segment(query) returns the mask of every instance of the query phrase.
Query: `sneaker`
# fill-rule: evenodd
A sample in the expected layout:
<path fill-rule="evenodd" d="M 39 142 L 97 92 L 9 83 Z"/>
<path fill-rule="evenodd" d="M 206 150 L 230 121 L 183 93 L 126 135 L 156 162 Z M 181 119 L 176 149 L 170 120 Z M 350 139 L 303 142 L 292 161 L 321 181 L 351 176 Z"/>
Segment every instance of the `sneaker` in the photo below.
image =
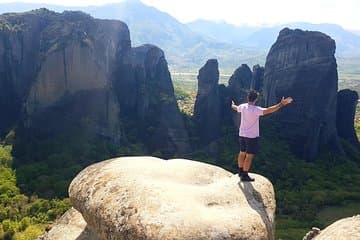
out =
<path fill-rule="evenodd" d="M 247 173 L 246 175 L 242 175 L 241 177 L 241 181 L 246 182 L 250 182 L 255 181 L 255 179 L 250 177 Z"/>

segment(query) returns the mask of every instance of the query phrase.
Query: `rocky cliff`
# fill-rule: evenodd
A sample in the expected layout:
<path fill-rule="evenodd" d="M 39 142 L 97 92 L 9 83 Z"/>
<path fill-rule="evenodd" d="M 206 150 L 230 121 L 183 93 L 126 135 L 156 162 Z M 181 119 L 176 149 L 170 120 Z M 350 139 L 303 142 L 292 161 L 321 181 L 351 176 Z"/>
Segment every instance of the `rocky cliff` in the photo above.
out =
<path fill-rule="evenodd" d="M 236 69 L 230 78 L 228 82 L 228 86 L 230 94 L 231 99 L 238 103 L 239 102 L 243 101 L 243 98 L 241 93 L 245 91 L 246 93 L 250 88 L 250 87 L 252 79 L 252 72 L 248 65 L 244 64 L 241 65 L 241 66 Z"/>
<path fill-rule="evenodd" d="M 255 90 L 259 92 L 262 92 L 263 85 L 264 79 L 264 71 L 265 69 L 259 65 L 254 65 L 253 68 L 251 84 L 250 88 Z"/>
<path fill-rule="evenodd" d="M 285 28 L 279 34 L 278 38 L 271 48 L 266 60 L 264 78 L 264 94 L 266 106 L 269 106 L 279 102 L 282 96 L 292 96 L 294 100 L 292 106 L 284 109 L 275 116 L 281 126 L 280 132 L 287 140 L 291 144 L 293 151 L 302 157 L 309 159 L 314 158 L 317 154 L 320 146 L 328 146 L 337 152 L 341 152 L 336 129 L 337 84 L 338 80 L 336 60 L 334 56 L 335 50 L 335 41 L 325 34 L 318 32 L 297 30 L 292 30 Z"/>
<path fill-rule="evenodd" d="M 338 92 L 337 97 L 337 119 L 336 117 L 337 131 L 339 136 L 347 140 L 354 145 L 359 147 L 359 143 L 354 127 L 354 123 L 356 108 L 358 101 L 359 97 L 357 92 L 347 89 Z"/>
<path fill-rule="evenodd" d="M 92 165 L 83 170 L 72 182 L 69 191 L 70 198 L 73 205 L 81 214 L 85 221 L 81 220 L 80 214 L 73 210 L 69 211 L 50 232 L 40 239 L 61 239 L 61 229 L 71 232 L 74 237 L 69 239 L 97 239 L 101 240 L 122 239 L 190 239 L 196 240 L 204 239 L 217 239 L 268 240 L 274 239 L 274 226 L 275 198 L 273 186 L 268 180 L 261 176 L 253 174 L 257 180 L 253 183 L 241 183 L 236 175 L 215 166 L 193 161 L 181 159 L 175 159 L 167 161 L 158 158 L 148 157 L 128 157 L 109 160 Z"/>
<path fill-rule="evenodd" d="M 194 110 L 194 117 L 195 123 L 197 127 L 199 138 L 202 144 L 206 145 L 216 140 L 220 137 L 220 128 L 222 112 L 221 105 L 221 97 L 218 83 L 219 81 L 219 76 L 218 63 L 216 59 L 209 59 L 206 63 L 199 71 L 198 78 L 198 90 L 195 103 Z"/>
<path fill-rule="evenodd" d="M 43 141 L 52 137 L 79 129 L 84 130 L 89 138 L 103 138 L 118 146 L 126 145 L 130 140 L 142 142 L 150 153 L 158 150 L 164 156 L 189 152 L 187 134 L 175 100 L 173 87 L 164 54 L 159 48 L 149 45 L 131 49 L 130 35 L 127 25 L 119 21 L 95 19 L 81 12 L 71 12 L 57 13 L 42 9 L 21 14 L 5 14 L 0 16 L 0 104 L 5 114 L 0 123 L 0 133 L 5 134 L 10 128 L 17 126 L 17 147 L 23 150 L 31 140 Z M 138 130 L 135 139 L 128 139 L 134 129 Z"/>
<path fill-rule="evenodd" d="M 174 96 L 174 90 L 165 56 L 162 50 L 155 46 L 148 44 L 132 49 L 130 53 L 124 56 L 123 60 L 119 67 L 115 73 L 114 82 L 116 94 L 118 98 L 124 119 L 130 119 L 131 123 L 131 127 L 137 129 L 137 137 L 145 142 L 150 152 L 161 151 L 163 156 L 168 157 L 178 154 L 188 153 L 190 151 L 187 133 Z"/>

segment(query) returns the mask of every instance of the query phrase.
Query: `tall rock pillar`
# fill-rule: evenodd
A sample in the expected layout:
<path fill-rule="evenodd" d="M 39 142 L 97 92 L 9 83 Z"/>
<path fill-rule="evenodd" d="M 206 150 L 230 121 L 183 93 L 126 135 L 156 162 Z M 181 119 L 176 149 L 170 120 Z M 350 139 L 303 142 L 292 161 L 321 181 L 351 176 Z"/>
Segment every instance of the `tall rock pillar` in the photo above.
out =
<path fill-rule="evenodd" d="M 271 48 L 266 60 L 264 80 L 264 94 L 266 106 L 269 106 L 278 103 L 283 96 L 289 96 L 293 97 L 294 101 L 292 105 L 285 108 L 276 114 L 276 118 L 281 127 L 280 132 L 287 140 L 290 144 L 293 151 L 303 158 L 310 159 L 314 158 L 317 154 L 320 146 L 328 145 L 332 149 L 338 152 L 342 152 L 338 139 L 336 128 L 336 113 L 338 81 L 337 64 L 334 56 L 335 52 L 335 41 L 328 36 L 319 32 L 297 30 L 292 30 L 285 28 L 280 33 L 276 41 Z"/>

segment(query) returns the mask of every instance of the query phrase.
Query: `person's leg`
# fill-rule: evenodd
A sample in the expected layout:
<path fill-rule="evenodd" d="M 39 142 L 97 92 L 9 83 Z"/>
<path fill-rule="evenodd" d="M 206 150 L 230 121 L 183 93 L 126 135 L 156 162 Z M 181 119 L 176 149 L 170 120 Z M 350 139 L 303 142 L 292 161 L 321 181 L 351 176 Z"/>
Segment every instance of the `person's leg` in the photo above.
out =
<path fill-rule="evenodd" d="M 246 153 L 246 157 L 244 161 L 244 165 L 243 166 L 244 172 L 248 172 L 251 167 L 252 161 L 254 157 L 254 154 L 248 153 Z"/>
<path fill-rule="evenodd" d="M 248 153 L 246 153 L 246 157 L 244 162 L 244 166 L 243 170 L 244 168 L 243 174 L 241 178 L 242 181 L 254 181 L 254 179 L 249 177 L 248 172 L 251 166 L 253 158 L 254 158 L 254 154 Z"/>
<path fill-rule="evenodd" d="M 237 158 L 238 164 L 238 175 L 241 177 L 243 173 L 243 168 L 246 155 L 246 143 L 244 138 L 243 137 L 239 137 L 240 151 Z"/>
<path fill-rule="evenodd" d="M 247 146 L 246 156 L 243 167 L 244 167 L 243 177 L 240 179 L 243 181 L 253 181 L 255 180 L 248 175 L 248 171 L 250 170 L 252 163 L 252 161 L 258 149 L 258 138 L 248 138 L 246 139 L 248 148 Z"/>
<path fill-rule="evenodd" d="M 244 163 L 246 156 L 246 152 L 240 151 L 238 155 L 238 170 L 239 176 L 242 175 L 242 174 L 244 170 Z"/>

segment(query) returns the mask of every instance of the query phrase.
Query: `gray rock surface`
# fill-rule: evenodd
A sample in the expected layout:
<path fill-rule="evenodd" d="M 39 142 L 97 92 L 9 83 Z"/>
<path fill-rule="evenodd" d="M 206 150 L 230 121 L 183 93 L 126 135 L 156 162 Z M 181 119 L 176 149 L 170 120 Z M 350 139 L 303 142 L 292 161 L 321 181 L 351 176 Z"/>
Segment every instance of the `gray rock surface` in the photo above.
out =
<path fill-rule="evenodd" d="M 100 239 L 108 240 L 115 239 L 204 239 L 255 239 L 274 239 L 274 228 L 275 198 L 273 186 L 268 180 L 259 175 L 251 174 L 256 180 L 252 183 L 240 183 L 238 176 L 217 167 L 202 163 L 183 159 L 166 160 L 150 157 L 124 157 L 122 158 L 112 159 L 89 166 L 77 175 L 70 185 L 69 194 L 71 202 L 76 209 L 81 212 L 90 229 L 98 235 Z"/>
<path fill-rule="evenodd" d="M 355 146 L 359 146 L 359 140 L 358 140 L 354 126 L 354 122 L 356 109 L 358 102 L 359 97 L 357 92 L 349 89 L 345 89 L 338 92 L 337 97 L 337 119 L 336 117 L 337 131 L 339 136 L 347 140 Z"/>
<path fill-rule="evenodd" d="M 253 68 L 251 84 L 250 88 L 255 90 L 259 92 L 262 92 L 263 85 L 264 79 L 264 71 L 265 69 L 259 65 L 254 65 Z"/>
<path fill-rule="evenodd" d="M 155 46 L 147 45 L 136 48 L 131 48 L 129 29 L 125 23 L 113 20 L 99 20 L 80 12 L 72 12 L 56 13 L 42 8 L 31 12 L 0 15 L 0 106 L 4 111 L 4 116 L 0 120 L 0 135 L 4 135 L 11 127 L 18 125 L 16 148 L 23 149 L 34 139 L 39 142 L 64 134 L 69 134 L 79 130 L 90 139 L 100 138 L 119 146 L 128 144 L 130 135 L 132 142 L 143 143 L 150 153 L 159 151 L 165 156 L 189 152 L 188 136 L 174 96 L 174 90 L 163 51 Z M 136 135 L 132 129 L 136 129 Z"/>
<path fill-rule="evenodd" d="M 194 118 L 197 128 L 200 141 L 202 145 L 208 144 L 218 139 L 220 135 L 221 113 L 221 101 L 219 87 L 218 83 L 219 81 L 219 74 L 218 63 L 216 59 L 209 59 L 206 63 L 199 71 L 198 77 L 198 90 L 195 103 L 194 110 Z"/>
<path fill-rule="evenodd" d="M 243 98 L 241 93 L 244 92 L 246 93 L 250 88 L 250 87 L 252 80 L 252 72 L 250 68 L 246 64 L 242 64 L 241 66 L 237 68 L 230 78 L 228 82 L 228 87 L 230 91 L 231 98 L 239 104 L 238 102 L 239 102 L 244 99 Z"/>
<path fill-rule="evenodd" d="M 190 152 L 188 135 L 174 95 L 174 90 L 166 59 L 163 51 L 159 47 L 148 44 L 139 47 L 133 48 L 129 54 L 125 55 L 122 63 L 116 72 L 114 83 L 122 112 L 122 115 L 131 121 L 134 128 L 138 129 L 139 138 L 143 138 L 150 152 L 159 151 L 165 156 L 169 157 L 175 154 L 182 154 Z"/>
<path fill-rule="evenodd" d="M 233 87 L 235 89 L 241 89 L 239 88 L 245 89 L 249 89 L 250 87 L 252 75 L 251 69 L 245 64 L 243 64 L 239 67 L 238 67 L 230 78 L 229 81 L 229 86 Z"/>
<path fill-rule="evenodd" d="M 356 240 L 360 239 L 360 215 L 356 215 L 356 216 L 346 218 L 339 220 L 327 227 L 323 230 L 321 230 L 320 234 L 313 238 L 313 240 Z"/>
<path fill-rule="evenodd" d="M 108 138 L 117 143 L 120 141 L 121 132 L 119 115 L 120 111 L 119 105 L 112 89 L 112 83 L 110 77 L 117 63 L 119 54 L 123 54 L 130 50 L 129 31 L 126 25 L 119 21 L 96 20 L 85 14 L 76 12 L 66 12 L 62 14 L 50 13 L 51 17 L 48 25 L 38 34 L 42 35 L 39 54 L 43 57 L 38 64 L 39 70 L 33 82 L 30 87 L 30 91 L 25 103 L 27 121 L 32 123 L 28 127 L 34 131 L 40 129 L 44 132 L 44 126 L 49 126 L 47 130 L 51 135 L 56 131 L 62 132 L 84 119 L 91 123 L 87 128 L 92 131 L 94 135 L 98 135 Z"/>
<path fill-rule="evenodd" d="M 59 220 L 55 222 L 50 230 L 41 236 L 36 239 L 38 240 L 100 240 L 88 227 L 87 229 L 87 224 L 79 212 L 73 208 L 69 209 Z"/>
<path fill-rule="evenodd" d="M 276 118 L 281 126 L 279 131 L 291 145 L 293 151 L 303 158 L 311 159 L 317 155 L 320 146 L 328 146 L 335 151 L 342 152 L 338 139 L 336 128 L 336 112 L 338 80 L 337 67 L 336 60 L 334 56 L 335 50 L 335 41 L 325 34 L 318 32 L 297 30 L 292 30 L 285 28 L 280 33 L 276 41 L 271 48 L 266 60 L 264 82 L 264 94 L 266 106 L 270 106 L 279 102 L 282 96 L 289 96 L 293 97 L 294 101 L 291 107 L 286 107 L 276 114 Z"/>

